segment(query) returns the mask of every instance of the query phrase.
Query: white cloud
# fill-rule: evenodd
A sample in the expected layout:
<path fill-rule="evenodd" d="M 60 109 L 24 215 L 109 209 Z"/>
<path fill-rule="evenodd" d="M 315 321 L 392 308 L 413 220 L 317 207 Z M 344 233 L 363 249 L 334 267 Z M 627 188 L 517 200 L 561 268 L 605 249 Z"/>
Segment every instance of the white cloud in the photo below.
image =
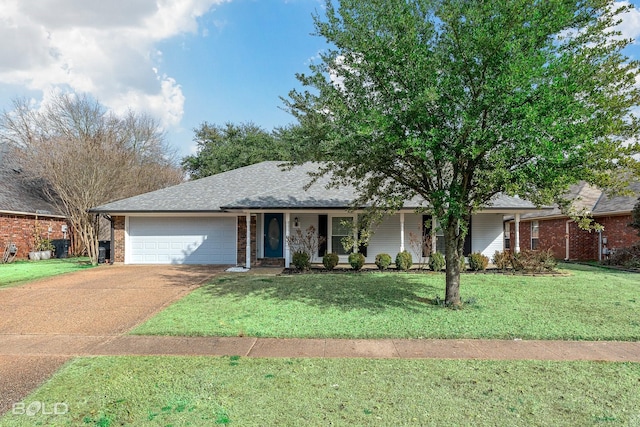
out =
<path fill-rule="evenodd" d="M 622 15 L 622 22 L 617 27 L 618 30 L 621 31 L 623 38 L 633 39 L 637 41 L 638 37 L 640 37 L 640 11 L 637 7 L 632 9 L 628 12 Z M 616 2 L 615 5 L 618 6 L 627 6 L 630 4 L 627 0 L 622 2 Z"/>
<path fill-rule="evenodd" d="M 123 111 L 129 108 L 149 113 L 159 118 L 165 126 L 176 126 L 182 118 L 185 99 L 180 84 L 162 73 L 162 53 L 156 47 L 157 43 L 185 33 L 198 34 L 198 19 L 214 6 L 228 0 L 0 0 L 0 41 L 0 83 L 22 86 L 45 94 L 53 88 L 89 93 L 115 111 Z"/>

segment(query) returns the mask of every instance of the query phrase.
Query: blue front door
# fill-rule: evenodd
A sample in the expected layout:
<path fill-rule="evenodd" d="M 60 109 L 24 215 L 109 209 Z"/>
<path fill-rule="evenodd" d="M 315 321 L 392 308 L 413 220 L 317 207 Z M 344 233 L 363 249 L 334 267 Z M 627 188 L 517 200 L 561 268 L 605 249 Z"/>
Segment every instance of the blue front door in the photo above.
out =
<path fill-rule="evenodd" d="M 264 253 L 266 258 L 283 258 L 283 229 L 282 225 L 283 221 L 283 214 L 264 214 Z"/>

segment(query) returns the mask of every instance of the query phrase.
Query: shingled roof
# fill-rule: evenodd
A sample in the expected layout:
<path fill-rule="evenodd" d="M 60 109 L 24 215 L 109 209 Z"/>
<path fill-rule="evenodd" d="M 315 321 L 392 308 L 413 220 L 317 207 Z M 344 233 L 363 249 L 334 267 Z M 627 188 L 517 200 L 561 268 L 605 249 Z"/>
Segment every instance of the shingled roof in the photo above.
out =
<path fill-rule="evenodd" d="M 318 170 L 318 164 L 308 163 L 288 169 L 283 168 L 281 162 L 267 161 L 155 191 L 96 207 L 90 210 L 97 213 L 174 213 L 220 212 L 240 210 L 293 209 L 347 209 L 356 197 L 355 189 L 347 186 L 327 189 L 328 177 L 323 177 L 306 190 L 304 188 L 311 180 L 309 173 Z M 486 209 L 489 210 L 530 211 L 536 208 L 528 201 L 499 194 Z M 405 208 L 412 209 L 422 205 L 418 199 L 405 202 Z"/>
<path fill-rule="evenodd" d="M 640 195 L 640 181 L 632 182 L 629 188 L 633 194 L 630 196 L 622 196 L 610 197 L 604 193 L 601 196 L 593 209 L 593 215 L 602 215 L 618 213 L 628 213 L 632 211 L 636 203 L 638 203 Z"/>
<path fill-rule="evenodd" d="M 603 216 L 624 213 L 628 213 L 632 211 L 640 196 L 640 182 L 635 181 L 630 184 L 631 195 L 610 197 L 600 189 L 591 186 L 584 182 L 581 182 L 571 187 L 565 196 L 568 199 L 573 200 L 573 206 L 578 210 L 585 210 L 593 216 Z M 521 216 L 521 220 L 530 219 L 542 219 L 552 217 L 564 217 L 559 208 L 555 206 L 553 209 L 528 213 Z"/>
<path fill-rule="evenodd" d="M 12 152 L 12 148 L 6 143 L 0 142 L 0 213 L 37 215 L 46 216 L 62 216 L 58 209 L 46 199 L 39 186 L 26 178 L 20 166 Z"/>

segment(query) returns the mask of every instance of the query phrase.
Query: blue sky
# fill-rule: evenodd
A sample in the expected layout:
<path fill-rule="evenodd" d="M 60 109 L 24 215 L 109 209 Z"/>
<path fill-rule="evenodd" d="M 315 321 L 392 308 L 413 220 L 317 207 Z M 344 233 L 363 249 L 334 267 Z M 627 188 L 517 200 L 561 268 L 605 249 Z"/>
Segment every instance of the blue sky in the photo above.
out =
<path fill-rule="evenodd" d="M 313 35 L 312 12 L 322 13 L 322 0 L 0 0 L 0 89 L 0 109 L 7 109 L 15 97 L 29 97 L 36 106 L 46 101 L 47 95 L 57 90 L 89 93 L 115 112 L 122 112 L 129 108 L 150 114 L 160 120 L 166 130 L 169 143 L 183 156 L 194 152 L 193 129 L 202 123 L 253 122 L 268 130 L 294 122 L 293 118 L 283 110 L 280 98 L 299 85 L 294 74 L 308 71 L 309 63 L 327 46 L 321 38 Z M 624 18 L 621 28 L 625 36 L 640 40 L 640 10 Z M 640 57 L 640 45 L 635 44 L 627 53 L 634 58 Z M 640 6 L 640 0 L 633 0 L 635 6 Z"/>

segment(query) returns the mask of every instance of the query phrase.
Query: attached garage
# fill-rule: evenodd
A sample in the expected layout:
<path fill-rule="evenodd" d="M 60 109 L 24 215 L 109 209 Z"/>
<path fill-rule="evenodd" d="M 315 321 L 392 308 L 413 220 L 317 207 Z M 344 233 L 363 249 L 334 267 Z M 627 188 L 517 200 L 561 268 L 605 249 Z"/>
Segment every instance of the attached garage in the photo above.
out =
<path fill-rule="evenodd" d="M 125 252 L 126 256 L 125 264 L 236 264 L 236 217 L 137 217 L 133 216 L 128 218 L 128 237 Z"/>

